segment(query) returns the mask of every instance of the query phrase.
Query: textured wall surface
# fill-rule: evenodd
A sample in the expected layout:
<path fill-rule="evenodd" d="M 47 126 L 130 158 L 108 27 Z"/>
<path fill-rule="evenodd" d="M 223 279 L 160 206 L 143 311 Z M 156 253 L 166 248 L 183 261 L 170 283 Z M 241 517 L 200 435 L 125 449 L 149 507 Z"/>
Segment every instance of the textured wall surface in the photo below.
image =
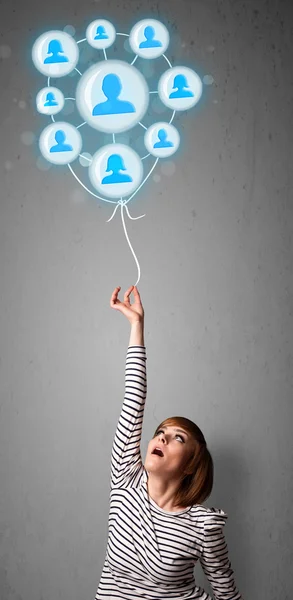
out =
<path fill-rule="evenodd" d="M 293 308 L 292 203 L 292 83 L 292 3 L 279 0 L 180 0 L 98 2 L 14 0 L 0 2 L 0 69 L 1 73 L 0 130 L 0 600 L 92 600 L 95 595 L 106 551 L 111 447 L 124 395 L 124 368 L 130 326 L 123 316 L 108 306 L 115 285 L 125 289 L 136 282 L 137 268 L 124 233 L 119 209 L 108 224 L 113 208 L 84 191 L 67 167 L 50 166 L 40 155 L 37 138 L 50 119 L 36 112 L 34 97 L 47 80 L 33 66 L 30 53 L 34 41 L 43 31 L 73 26 L 76 40 L 84 37 L 86 26 L 97 17 L 109 18 L 119 31 L 128 33 L 135 22 L 147 16 L 163 20 L 172 36 L 168 56 L 175 65 L 183 64 L 196 70 L 205 82 L 202 100 L 193 110 L 176 114 L 173 124 L 179 129 L 183 145 L 170 161 L 159 162 L 153 175 L 128 208 L 132 216 L 147 215 L 136 221 L 125 218 L 127 232 L 142 271 L 138 285 L 145 311 L 145 343 L 147 348 L 148 390 L 142 446 L 144 452 L 157 424 L 166 416 L 183 415 L 195 421 L 203 430 L 215 462 L 215 485 L 206 505 L 224 508 L 229 517 L 225 532 L 236 582 L 245 600 L 289 600 L 292 596 L 292 505 L 293 489 L 292 400 L 293 394 L 292 333 Z M 195 571 L 199 584 L 210 590 L 199 566 Z M 64 118 L 79 123 L 69 104 Z M 92 57 L 83 52 L 81 60 L 83 71 Z M 160 118 L 158 105 L 154 104 L 154 119 Z M 86 167 L 78 166 L 86 182 Z"/>

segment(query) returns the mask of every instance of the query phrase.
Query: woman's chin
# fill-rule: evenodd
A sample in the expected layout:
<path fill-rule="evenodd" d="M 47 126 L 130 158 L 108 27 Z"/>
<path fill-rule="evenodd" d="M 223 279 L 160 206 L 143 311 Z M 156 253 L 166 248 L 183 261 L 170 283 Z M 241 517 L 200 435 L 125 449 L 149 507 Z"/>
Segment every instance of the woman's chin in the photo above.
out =
<path fill-rule="evenodd" d="M 157 468 L 160 467 L 160 464 L 163 464 L 163 457 L 160 457 L 156 455 L 152 455 L 146 460 L 145 465 L 146 470 L 148 468 L 150 468 L 152 470 Z"/>

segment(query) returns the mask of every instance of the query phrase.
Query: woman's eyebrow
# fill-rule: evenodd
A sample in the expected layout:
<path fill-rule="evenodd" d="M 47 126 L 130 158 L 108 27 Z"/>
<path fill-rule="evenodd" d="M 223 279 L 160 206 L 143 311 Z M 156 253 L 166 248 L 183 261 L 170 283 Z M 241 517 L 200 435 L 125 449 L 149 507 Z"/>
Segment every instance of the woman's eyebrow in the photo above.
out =
<path fill-rule="evenodd" d="M 179 428 L 177 428 L 173 431 L 179 432 L 183 432 L 181 433 L 185 434 L 188 438 L 188 434 L 183 430 Z M 166 428 L 162 427 L 164 428 L 161 428 L 161 429 L 165 430 L 163 429 L 168 429 L 168 427 Z"/>

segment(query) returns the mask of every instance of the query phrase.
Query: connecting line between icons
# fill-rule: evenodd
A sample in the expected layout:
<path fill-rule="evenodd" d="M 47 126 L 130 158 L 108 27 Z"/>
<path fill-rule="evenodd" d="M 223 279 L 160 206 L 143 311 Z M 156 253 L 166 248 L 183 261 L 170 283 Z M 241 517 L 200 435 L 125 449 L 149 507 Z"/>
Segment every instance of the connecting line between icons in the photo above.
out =
<path fill-rule="evenodd" d="M 172 64 L 171 63 L 165 54 L 163 54 L 162 57 L 165 58 L 165 59 L 168 64 L 170 68 L 172 68 Z M 125 36 L 125 37 L 129 37 L 129 34 L 124 33 L 120 32 L 117 32 L 116 35 Z M 76 43 L 79 44 L 88 40 L 85 38 L 82 39 L 77 41 Z M 132 65 L 137 61 L 138 55 L 136 55 L 132 62 L 129 64 Z M 103 47 L 103 52 L 105 60 L 108 60 L 106 52 L 106 51 Z M 149 92 L 152 93 L 158 93 L 156 92 Z"/>

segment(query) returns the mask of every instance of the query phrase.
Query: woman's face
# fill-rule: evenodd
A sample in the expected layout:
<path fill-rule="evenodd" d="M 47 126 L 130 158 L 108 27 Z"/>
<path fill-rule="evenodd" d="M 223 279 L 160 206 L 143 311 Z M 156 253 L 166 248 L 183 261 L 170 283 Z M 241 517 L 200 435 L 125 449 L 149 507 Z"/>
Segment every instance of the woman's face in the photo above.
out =
<path fill-rule="evenodd" d="M 194 450 L 194 440 L 182 428 L 175 426 L 166 426 L 155 432 L 158 434 L 149 442 L 146 456 L 145 469 L 149 472 L 159 473 L 161 472 L 171 477 L 182 475 L 182 471 L 191 455 Z M 156 447 L 162 448 L 163 456 L 159 456 L 152 453 Z"/>

